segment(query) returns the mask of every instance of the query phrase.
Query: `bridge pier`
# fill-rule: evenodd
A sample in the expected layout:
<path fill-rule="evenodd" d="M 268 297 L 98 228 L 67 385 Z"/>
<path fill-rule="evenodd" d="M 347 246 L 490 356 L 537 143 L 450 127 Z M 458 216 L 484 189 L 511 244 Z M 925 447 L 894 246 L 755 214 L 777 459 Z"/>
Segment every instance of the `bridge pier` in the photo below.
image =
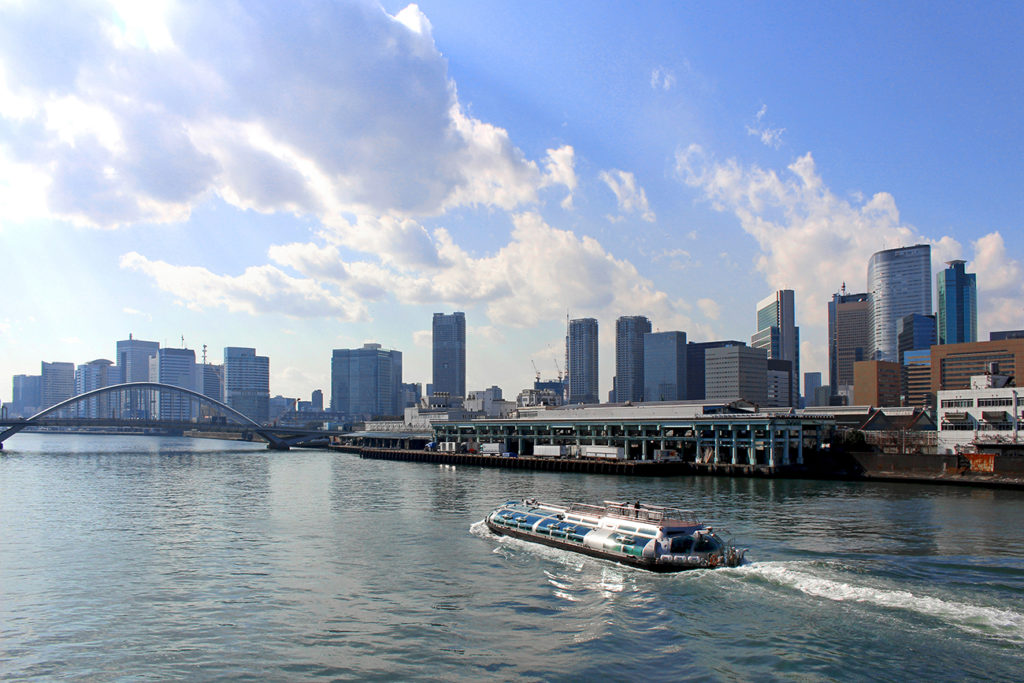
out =
<path fill-rule="evenodd" d="M 268 450 L 279 451 L 289 451 L 290 447 L 287 443 L 281 442 L 272 442 L 268 442 L 267 447 Z"/>

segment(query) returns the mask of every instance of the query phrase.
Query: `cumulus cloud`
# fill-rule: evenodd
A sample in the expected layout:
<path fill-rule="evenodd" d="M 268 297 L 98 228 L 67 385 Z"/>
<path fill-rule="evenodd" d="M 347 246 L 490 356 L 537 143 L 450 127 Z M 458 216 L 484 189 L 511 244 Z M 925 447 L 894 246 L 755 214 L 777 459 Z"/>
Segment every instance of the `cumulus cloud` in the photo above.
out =
<path fill-rule="evenodd" d="M 974 258 L 968 265 L 968 271 L 976 273 L 977 277 L 979 312 L 979 338 L 982 338 L 982 330 L 1019 329 L 1024 323 L 1024 270 L 1019 262 L 1008 255 L 1001 233 L 997 231 L 984 236 L 973 242 Z"/>
<path fill-rule="evenodd" d="M 278 313 L 298 318 L 321 317 L 333 317 L 345 321 L 366 319 L 366 312 L 361 303 L 344 298 L 330 291 L 321 284 L 310 279 L 300 279 L 292 277 L 272 266 L 249 267 L 239 276 L 218 275 L 204 268 L 193 266 L 180 266 L 148 259 L 137 252 L 129 252 L 120 258 L 120 267 L 140 272 L 150 277 L 160 289 L 175 296 L 178 303 L 194 310 L 221 308 L 253 314 Z"/>
<path fill-rule="evenodd" d="M 816 330 L 813 344 L 809 338 L 805 347 L 808 367 L 824 367 L 822 329 L 826 325 L 825 304 L 844 281 L 852 291 L 862 291 L 866 282 L 866 266 L 871 255 L 878 250 L 922 243 L 931 243 L 933 271 L 940 270 L 946 261 L 962 257 L 963 246 L 950 236 L 929 237 L 901 220 L 894 196 L 882 191 L 868 198 L 856 195 L 848 199 L 836 196 L 819 175 L 810 152 L 796 159 L 783 174 L 730 160 L 722 162 L 712 159 L 696 144 L 677 153 L 677 171 L 684 182 L 697 189 L 716 210 L 734 214 L 743 229 L 759 243 L 761 253 L 756 264 L 772 289 L 790 288 L 796 290 L 799 324 Z M 978 274 L 980 330 L 1019 326 L 1024 314 L 1020 301 L 1024 298 L 1021 264 L 1007 255 L 1001 235 L 995 231 L 972 243 L 974 258 L 969 267 Z"/>
<path fill-rule="evenodd" d="M 482 205 L 510 209 L 536 201 L 540 188 L 563 184 L 571 193 L 576 183 L 571 146 L 553 150 L 540 162 L 526 159 L 502 129 L 468 116 L 460 104 L 445 61 L 434 44 L 430 23 L 414 4 L 391 17 L 374 2 L 313 0 L 295 6 L 269 2 L 203 4 L 71 2 L 56 11 L 46 3 L 9 3 L 0 10 L 0 176 L 30 179 L 37 213 L 45 211 L 80 224 L 102 227 L 184 220 L 195 205 L 214 195 L 240 208 L 314 215 L 329 223 L 343 213 L 400 216 L 437 214 L 454 207 Z"/>
<path fill-rule="evenodd" d="M 607 184 L 617 198 L 619 209 L 624 213 L 638 213 L 644 221 L 653 222 L 657 219 L 654 213 L 650 208 L 644 189 L 637 184 L 634 174 L 620 170 L 614 169 L 610 171 L 601 171 L 599 178 Z"/>

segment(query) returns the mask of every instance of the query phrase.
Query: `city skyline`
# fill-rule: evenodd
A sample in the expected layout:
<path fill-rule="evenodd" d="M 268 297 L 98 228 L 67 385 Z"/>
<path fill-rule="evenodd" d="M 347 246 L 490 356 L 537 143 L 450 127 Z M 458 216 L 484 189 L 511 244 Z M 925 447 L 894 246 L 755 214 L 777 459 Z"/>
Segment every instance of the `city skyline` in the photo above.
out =
<path fill-rule="evenodd" d="M 1021 212 L 1021 65 L 1015 51 L 1024 11 L 1013 4 L 932 12 L 922 3 L 883 13 L 871 6 L 787 8 L 784 22 L 768 7 L 699 8 L 657 3 L 633 9 L 586 5 L 481 7 L 470 3 L 338 3 L 298 7 L 141 9 L 126 3 L 80 7 L 71 2 L 59 14 L 42 3 L 5 7 L 0 29 L 0 240 L 5 258 L 0 377 L 37 373 L 41 360 L 80 363 L 111 357 L 110 340 L 128 333 L 172 347 L 183 334 L 190 348 L 254 345 L 271 358 L 271 391 L 295 397 L 329 387 L 329 352 L 373 341 L 402 351 L 406 383 L 431 380 L 430 314 L 443 309 L 467 312 L 467 389 L 497 384 L 511 391 L 531 385 L 534 361 L 547 378 L 564 362 L 565 315 L 599 320 L 599 397 L 606 397 L 614 374 L 614 320 L 623 315 L 646 315 L 655 331 L 681 330 L 692 340 L 750 339 L 749 313 L 767 292 L 792 288 L 801 335 L 800 370 L 828 372 L 826 303 L 845 280 L 851 292 L 863 292 L 866 261 L 876 251 L 921 243 L 931 245 L 931 285 L 946 261 L 962 260 L 977 277 L 978 333 L 1024 328 Z M 362 72 L 344 69 L 356 54 L 370 56 Z"/>

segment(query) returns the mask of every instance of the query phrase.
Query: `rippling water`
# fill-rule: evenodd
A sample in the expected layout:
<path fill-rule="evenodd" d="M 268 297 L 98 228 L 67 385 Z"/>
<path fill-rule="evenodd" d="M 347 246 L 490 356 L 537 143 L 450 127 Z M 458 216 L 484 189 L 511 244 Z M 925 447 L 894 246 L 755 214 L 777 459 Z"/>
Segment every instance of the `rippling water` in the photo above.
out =
<path fill-rule="evenodd" d="M 530 679 L 682 680 L 689 679 L 1020 679 L 1024 664 L 1024 503 L 1022 492 L 932 486 L 709 478 L 648 479 L 392 463 L 318 451 L 272 453 L 253 445 L 203 440 L 19 434 L 0 457 L 0 677 L 86 679 Z M 492 507 L 510 497 L 591 502 L 616 498 L 693 508 L 706 520 L 729 528 L 750 551 L 741 568 L 658 575 L 519 541 L 493 537 L 479 522 Z"/>

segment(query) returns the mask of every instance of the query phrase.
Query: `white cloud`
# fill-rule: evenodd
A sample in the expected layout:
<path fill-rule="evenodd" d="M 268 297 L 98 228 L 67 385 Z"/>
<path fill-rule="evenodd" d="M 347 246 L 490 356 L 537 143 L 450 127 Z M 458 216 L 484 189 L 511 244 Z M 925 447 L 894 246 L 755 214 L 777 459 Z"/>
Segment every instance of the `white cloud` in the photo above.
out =
<path fill-rule="evenodd" d="M 746 130 L 749 135 L 757 136 L 764 145 L 778 149 L 782 142 L 781 137 L 785 130 L 784 128 L 772 128 L 763 123 L 763 119 L 767 111 L 766 105 L 762 105 L 755 117 L 755 124 L 746 126 Z"/>
<path fill-rule="evenodd" d="M 414 4 L 392 17 L 373 3 L 315 1 L 296 5 L 147 3 L 146 9 L 118 0 L 114 3 L 68 3 L 58 12 L 44 2 L 8 5 L 0 30 L 0 143 L 9 158 L 0 159 L 0 181 L 27 167 L 48 178 L 42 192 L 35 192 L 35 213 L 60 216 L 83 225 L 114 227 L 130 223 L 180 221 L 212 194 L 243 209 L 313 215 L 330 224 L 343 213 L 399 216 L 436 214 L 455 207 L 480 205 L 511 209 L 537 201 L 538 190 L 556 184 L 575 189 L 572 147 L 550 150 L 540 163 L 525 158 L 503 130 L 464 113 L 426 18 Z"/>
<path fill-rule="evenodd" d="M 339 296 L 313 280 L 294 278 L 269 265 L 248 268 L 239 276 L 217 275 L 204 268 L 193 266 L 177 266 L 161 261 L 152 261 L 134 251 L 123 255 L 120 260 L 121 268 L 138 271 L 149 276 L 158 288 L 175 296 L 179 304 L 197 310 L 222 307 L 232 312 L 244 312 L 252 314 L 276 313 L 298 318 L 319 317 L 331 317 L 346 321 L 366 319 L 366 313 L 362 304 Z"/>
<path fill-rule="evenodd" d="M 418 347 L 425 348 L 432 348 L 432 330 L 417 330 L 412 333 L 413 344 Z"/>
<path fill-rule="evenodd" d="M 599 178 L 605 182 L 616 196 L 620 210 L 626 213 L 639 213 L 642 219 L 653 223 L 656 219 L 654 212 L 650 209 L 644 189 L 637 184 L 633 173 L 614 169 L 610 171 L 601 171 Z"/>
<path fill-rule="evenodd" d="M 968 265 L 968 271 L 976 273 L 978 293 L 979 315 L 979 339 L 983 339 L 986 331 L 1024 328 L 1024 270 L 1019 262 L 1008 255 L 1000 232 L 992 232 L 973 242 L 974 258 Z"/>
<path fill-rule="evenodd" d="M 708 318 L 714 320 L 718 320 L 720 316 L 720 308 L 717 302 L 709 298 L 702 298 L 697 301 L 698 309 Z"/>
<path fill-rule="evenodd" d="M 652 72 L 650 82 L 652 89 L 668 91 L 673 87 L 676 81 L 674 73 L 670 70 L 661 67 L 657 67 Z"/>
<path fill-rule="evenodd" d="M 866 266 L 871 255 L 878 250 L 922 243 L 931 244 L 933 272 L 941 269 L 946 261 L 962 257 L 963 246 L 950 236 L 929 237 L 901 221 L 894 197 L 882 191 L 867 199 L 854 192 L 849 200 L 838 197 L 824 184 L 809 153 L 793 161 L 786 176 L 754 166 L 745 167 L 734 160 L 719 162 L 709 159 L 699 146 L 693 145 L 677 154 L 677 170 L 684 182 L 700 191 L 715 209 L 733 214 L 746 232 L 756 239 L 762 251 L 757 264 L 771 289 L 790 288 L 796 291 L 798 323 L 810 332 L 802 345 L 805 368 L 823 368 L 826 343 L 823 336 L 826 303 L 843 282 L 853 291 L 862 291 L 866 283 Z M 974 258 L 967 268 L 977 274 L 980 313 L 979 336 L 983 337 L 986 330 L 1020 327 L 1024 316 L 1024 267 L 1007 254 L 1001 234 L 995 231 L 972 243 Z"/>

